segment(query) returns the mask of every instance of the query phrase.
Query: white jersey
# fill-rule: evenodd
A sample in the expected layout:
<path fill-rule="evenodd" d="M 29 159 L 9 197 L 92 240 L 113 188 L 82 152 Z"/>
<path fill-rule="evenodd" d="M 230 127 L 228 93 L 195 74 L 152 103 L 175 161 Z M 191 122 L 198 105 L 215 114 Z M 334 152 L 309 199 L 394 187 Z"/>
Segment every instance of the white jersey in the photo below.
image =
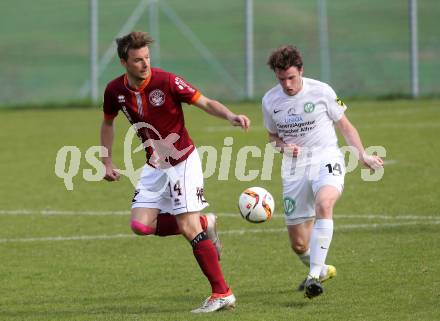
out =
<path fill-rule="evenodd" d="M 334 186 L 341 194 L 344 186 L 345 167 L 343 155 L 338 147 L 334 123 L 342 118 L 347 107 L 339 100 L 331 87 L 319 81 L 303 77 L 303 87 L 295 96 L 286 95 L 279 84 L 267 92 L 263 98 L 262 103 L 265 127 L 270 133 L 277 134 L 283 142 L 300 146 L 300 152 L 298 157 L 294 157 L 284 154 L 282 163 L 281 172 L 283 183 L 283 196 L 285 219 L 287 225 L 301 224 L 306 220 L 312 219 L 315 215 L 315 197 L 320 188 L 324 186 Z"/>
<path fill-rule="evenodd" d="M 262 104 L 264 119 L 264 125 L 269 132 L 276 134 L 286 143 L 295 144 L 303 148 L 313 148 L 338 149 L 337 138 L 333 123 L 341 119 L 347 107 L 344 104 L 336 95 L 332 88 L 328 85 L 319 81 L 303 77 L 303 87 L 296 95 L 292 96 L 285 94 L 280 84 L 269 90 L 263 97 Z"/>

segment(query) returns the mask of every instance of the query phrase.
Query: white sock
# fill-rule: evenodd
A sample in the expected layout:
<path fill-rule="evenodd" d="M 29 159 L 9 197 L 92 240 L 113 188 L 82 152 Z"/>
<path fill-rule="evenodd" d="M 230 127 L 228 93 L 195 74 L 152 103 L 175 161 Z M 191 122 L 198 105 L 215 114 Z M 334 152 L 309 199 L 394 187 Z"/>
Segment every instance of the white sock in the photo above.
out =
<path fill-rule="evenodd" d="M 321 270 L 319 278 L 320 276 L 321 280 L 323 278 L 327 275 L 328 269 L 328 265 L 324 264 Z"/>
<path fill-rule="evenodd" d="M 310 267 L 310 247 L 307 251 L 301 254 L 296 253 L 298 254 L 297 255 L 301 261 L 306 267 Z"/>
<path fill-rule="evenodd" d="M 317 219 L 312 231 L 310 243 L 310 266 L 309 277 L 314 278 L 319 278 L 320 274 L 323 269 L 328 251 L 331 242 L 333 231 L 333 219 Z"/>
<path fill-rule="evenodd" d="M 310 268 L 310 247 L 307 251 L 301 254 L 296 253 L 300 260 L 306 267 Z M 324 264 L 321 270 L 319 278 L 323 278 L 327 275 L 328 269 L 328 265 Z"/>
<path fill-rule="evenodd" d="M 306 267 L 310 268 L 310 247 L 307 251 L 301 254 L 296 253 L 300 260 Z M 324 278 L 327 274 L 328 270 L 328 265 L 324 264 L 321 270 L 320 274 L 320 278 Z"/>

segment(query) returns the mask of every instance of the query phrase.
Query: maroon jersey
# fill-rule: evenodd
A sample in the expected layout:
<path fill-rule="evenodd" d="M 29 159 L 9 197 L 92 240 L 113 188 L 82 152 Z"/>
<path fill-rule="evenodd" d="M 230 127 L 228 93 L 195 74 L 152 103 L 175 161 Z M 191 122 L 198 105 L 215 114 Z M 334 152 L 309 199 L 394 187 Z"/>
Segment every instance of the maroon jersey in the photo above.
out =
<path fill-rule="evenodd" d="M 185 127 L 184 116 L 181 103 L 193 104 L 202 94 L 190 84 L 181 78 L 173 74 L 157 68 L 152 68 L 150 77 L 146 79 L 140 88 L 136 91 L 129 88 L 127 75 L 123 75 L 109 82 L 104 93 L 104 102 L 103 106 L 105 119 L 114 119 L 120 110 L 124 113 L 130 123 L 136 125 L 137 133 L 141 140 L 147 153 L 147 163 L 154 167 L 164 167 L 173 166 L 185 160 L 195 148 L 191 139 Z"/>

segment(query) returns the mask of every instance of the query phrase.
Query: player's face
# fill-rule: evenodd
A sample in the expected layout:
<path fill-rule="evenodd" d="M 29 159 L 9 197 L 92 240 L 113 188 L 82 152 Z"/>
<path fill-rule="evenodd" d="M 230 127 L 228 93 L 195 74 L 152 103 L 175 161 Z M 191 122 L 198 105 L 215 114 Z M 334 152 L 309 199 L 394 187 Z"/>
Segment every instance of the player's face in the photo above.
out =
<path fill-rule="evenodd" d="M 302 80 L 303 68 L 298 69 L 298 68 L 293 66 L 284 70 L 280 69 L 276 69 L 275 74 L 278 80 L 284 91 L 287 95 L 292 96 L 296 95 L 302 88 Z"/>
<path fill-rule="evenodd" d="M 126 69 L 128 75 L 132 78 L 138 81 L 142 81 L 148 78 L 150 74 L 151 70 L 150 60 L 150 56 L 148 47 L 143 47 L 138 49 L 129 49 L 128 56 L 127 60 L 121 59 L 121 63 Z"/>

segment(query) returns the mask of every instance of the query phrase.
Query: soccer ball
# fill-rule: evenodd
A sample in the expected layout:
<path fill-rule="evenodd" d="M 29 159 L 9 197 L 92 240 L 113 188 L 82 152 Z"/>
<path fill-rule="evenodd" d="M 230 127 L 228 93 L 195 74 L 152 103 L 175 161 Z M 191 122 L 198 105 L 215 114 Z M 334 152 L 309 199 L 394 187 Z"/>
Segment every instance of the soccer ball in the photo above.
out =
<path fill-rule="evenodd" d="M 252 187 L 243 191 L 240 196 L 238 204 L 241 216 L 248 221 L 252 223 L 261 223 L 266 221 L 270 219 L 274 211 L 274 200 L 271 194 L 265 189 L 261 187 Z"/>

